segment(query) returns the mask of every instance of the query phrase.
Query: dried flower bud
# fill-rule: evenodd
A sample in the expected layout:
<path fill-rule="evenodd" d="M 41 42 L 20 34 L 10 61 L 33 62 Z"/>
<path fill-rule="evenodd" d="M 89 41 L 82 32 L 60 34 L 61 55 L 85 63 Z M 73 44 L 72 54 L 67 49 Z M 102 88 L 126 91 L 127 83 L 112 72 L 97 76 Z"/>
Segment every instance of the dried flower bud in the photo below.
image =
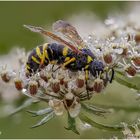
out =
<path fill-rule="evenodd" d="M 19 89 L 19 91 L 23 89 L 23 81 L 19 78 L 15 78 L 14 81 L 15 86 L 18 91 Z"/>
<path fill-rule="evenodd" d="M 33 95 L 37 94 L 38 90 L 38 82 L 33 80 L 29 81 L 29 88 L 28 86 L 29 90 L 29 92 L 32 96 Z"/>
<path fill-rule="evenodd" d="M 76 84 L 78 88 L 82 88 L 83 87 L 85 82 L 84 81 L 84 76 L 80 75 L 76 80 Z"/>
<path fill-rule="evenodd" d="M 64 105 L 62 101 L 57 99 L 54 99 L 49 101 L 49 106 L 53 108 L 55 112 L 56 115 L 62 115 L 64 111 Z"/>
<path fill-rule="evenodd" d="M 5 82 L 7 83 L 8 82 L 11 80 L 11 76 L 10 76 L 9 72 L 5 71 L 2 71 L 1 74 L 1 79 Z"/>
<path fill-rule="evenodd" d="M 44 71 L 41 71 L 40 74 L 40 78 L 44 80 L 46 82 L 48 82 L 48 78 Z"/>
<path fill-rule="evenodd" d="M 52 83 L 51 82 L 51 87 L 54 93 L 55 92 L 56 93 L 60 91 L 60 85 L 59 81 L 55 79 L 56 80 L 51 81 Z"/>
<path fill-rule="evenodd" d="M 129 65 L 128 64 L 125 68 L 125 71 L 129 77 L 134 76 L 135 76 L 136 72 L 136 70 L 133 66 Z"/>
<path fill-rule="evenodd" d="M 88 80 L 87 87 L 88 92 L 89 91 L 93 91 L 93 89 L 94 81 L 92 80 Z"/>
<path fill-rule="evenodd" d="M 112 63 L 113 59 L 111 53 L 107 53 L 103 55 L 103 56 L 105 63 L 109 64 Z"/>
<path fill-rule="evenodd" d="M 138 33 L 135 35 L 135 39 L 136 43 L 140 43 L 140 33 Z"/>
<path fill-rule="evenodd" d="M 93 90 L 98 93 L 100 93 L 104 87 L 104 83 L 102 79 L 98 78 L 96 79 L 95 79 L 93 87 Z"/>
<path fill-rule="evenodd" d="M 137 67 L 139 67 L 140 65 L 140 56 L 134 56 L 132 59 L 133 64 Z"/>
<path fill-rule="evenodd" d="M 125 57 L 128 53 L 128 48 L 123 48 L 122 56 L 123 55 L 125 55 Z"/>
<path fill-rule="evenodd" d="M 81 108 L 81 104 L 75 101 L 76 102 L 73 102 L 72 106 L 68 109 L 70 110 L 68 110 L 71 117 L 74 118 L 77 116 L 78 116 L 78 115 L 80 112 Z"/>
<path fill-rule="evenodd" d="M 71 92 L 67 93 L 65 96 L 64 103 L 66 107 L 67 108 L 68 108 L 73 104 L 74 96 Z"/>
<path fill-rule="evenodd" d="M 68 84 L 69 80 L 68 78 L 64 78 L 63 82 L 64 80 L 64 87 L 67 88 L 68 88 Z"/>
<path fill-rule="evenodd" d="M 60 79 L 60 85 L 63 85 L 64 83 L 64 78 Z"/>

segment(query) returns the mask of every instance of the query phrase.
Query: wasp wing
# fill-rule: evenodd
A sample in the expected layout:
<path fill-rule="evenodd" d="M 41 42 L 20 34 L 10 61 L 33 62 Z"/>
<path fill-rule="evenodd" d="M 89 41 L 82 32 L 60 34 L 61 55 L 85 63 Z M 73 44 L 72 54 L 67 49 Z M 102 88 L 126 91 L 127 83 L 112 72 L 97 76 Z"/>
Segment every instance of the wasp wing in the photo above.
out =
<path fill-rule="evenodd" d="M 77 53 L 81 53 L 81 51 L 79 50 L 74 46 L 68 42 L 64 40 L 58 36 L 54 34 L 51 32 L 45 30 L 41 27 L 39 27 L 28 25 L 24 25 L 24 27 L 25 27 L 32 31 L 33 32 L 37 32 L 47 36 L 58 42 L 59 42 L 67 46 L 71 49 Z"/>
<path fill-rule="evenodd" d="M 52 27 L 53 29 L 53 30 L 57 32 L 61 32 L 62 34 L 76 45 L 78 49 L 86 48 L 86 46 L 84 42 L 78 33 L 75 27 L 74 27 L 69 23 L 65 21 L 61 20 L 56 21 L 55 24 L 54 22 Z"/>

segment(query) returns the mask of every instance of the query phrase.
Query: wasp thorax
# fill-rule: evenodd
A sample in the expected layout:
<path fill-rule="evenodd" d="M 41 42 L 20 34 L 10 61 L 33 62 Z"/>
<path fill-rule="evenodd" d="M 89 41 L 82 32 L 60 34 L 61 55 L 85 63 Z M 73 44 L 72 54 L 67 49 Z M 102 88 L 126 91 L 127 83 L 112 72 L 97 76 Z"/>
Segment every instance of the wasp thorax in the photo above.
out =
<path fill-rule="evenodd" d="M 93 89 L 95 92 L 99 93 L 103 90 L 104 86 L 104 81 L 102 79 L 98 78 L 94 80 Z"/>
<path fill-rule="evenodd" d="M 76 80 L 76 84 L 78 88 L 82 88 L 84 86 L 85 80 L 84 82 L 85 77 L 82 75 L 80 75 Z"/>
<path fill-rule="evenodd" d="M 64 111 L 64 105 L 62 101 L 57 99 L 53 99 L 49 101 L 49 106 L 53 108 L 56 115 L 62 115 Z"/>
<path fill-rule="evenodd" d="M 104 58 L 105 63 L 109 64 L 112 63 L 113 59 L 113 58 L 110 52 L 105 53 L 103 56 L 103 60 Z"/>
<path fill-rule="evenodd" d="M 124 67 L 125 71 L 129 77 L 134 76 L 135 76 L 136 72 L 136 70 L 133 66 L 129 65 L 128 64 L 125 68 Z"/>
<path fill-rule="evenodd" d="M 10 81 L 11 79 L 10 73 L 7 71 L 3 70 L 1 73 L 1 78 L 5 83 L 6 81 L 6 83 Z"/>
<path fill-rule="evenodd" d="M 60 85 L 59 80 L 55 79 L 51 79 L 51 85 L 52 91 L 56 93 L 60 91 Z"/>
<path fill-rule="evenodd" d="M 38 82 L 34 80 L 30 80 L 32 81 L 29 81 L 28 88 L 30 94 L 32 95 L 36 95 L 38 91 Z"/>
<path fill-rule="evenodd" d="M 23 82 L 20 78 L 16 77 L 18 78 L 14 78 L 14 80 L 15 88 L 20 91 L 21 90 L 23 89 Z"/>

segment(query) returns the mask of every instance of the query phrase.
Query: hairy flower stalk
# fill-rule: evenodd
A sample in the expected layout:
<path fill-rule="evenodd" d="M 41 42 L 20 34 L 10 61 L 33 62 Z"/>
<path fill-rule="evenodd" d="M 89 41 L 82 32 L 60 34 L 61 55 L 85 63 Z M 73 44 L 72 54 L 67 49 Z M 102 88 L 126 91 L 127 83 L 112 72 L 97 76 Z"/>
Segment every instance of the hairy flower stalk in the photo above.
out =
<path fill-rule="evenodd" d="M 69 32 L 69 34 L 66 34 L 66 38 L 73 39 L 75 43 L 81 43 L 88 50 L 90 49 L 94 55 L 95 59 L 103 63 L 104 67 L 102 71 L 98 71 L 94 70 L 92 75 L 90 71 L 88 72 L 89 76 L 87 81 L 86 79 L 85 70 L 72 71 L 63 67 L 58 65 L 54 65 L 52 62 L 40 69 L 35 72 L 27 73 L 26 66 L 26 61 L 29 55 L 24 52 L 20 52 L 22 57 L 19 58 L 20 68 L 15 71 L 13 67 L 12 72 L 5 68 L 1 68 L 1 79 L 5 82 L 13 82 L 17 90 L 26 95 L 34 100 L 39 101 L 44 101 L 48 103 L 48 106 L 44 110 L 38 111 L 28 111 L 37 116 L 46 114 L 46 115 L 35 127 L 42 125 L 55 116 L 62 115 L 67 111 L 68 117 L 68 130 L 70 129 L 78 134 L 75 124 L 75 118 L 80 116 L 82 108 L 97 115 L 103 116 L 103 114 L 107 112 L 98 108 L 94 108 L 93 106 L 89 106 L 83 103 L 83 101 L 90 100 L 95 94 L 100 93 L 110 84 L 115 80 L 126 85 L 130 86 L 137 90 L 139 89 L 135 86 L 131 86 L 131 84 L 126 82 L 122 82 L 121 78 L 116 76 L 114 79 L 114 74 L 119 73 L 121 76 L 125 74 L 129 77 L 133 77 L 139 73 L 140 67 L 140 38 L 138 34 L 136 29 L 133 28 L 136 26 L 131 26 L 131 27 L 126 24 L 122 26 L 116 23 L 113 19 L 106 19 L 105 24 L 108 30 L 106 37 L 99 38 L 92 34 L 87 37 L 83 42 L 81 38 L 74 38 L 73 35 L 76 34 L 75 28 L 71 28 L 67 25 L 69 28 L 62 30 L 61 24 L 57 27 L 54 23 L 54 29 L 59 29 L 62 33 Z M 42 33 L 42 28 L 24 25 L 29 29 L 34 32 Z M 64 21 L 59 21 L 55 23 L 62 23 Z M 24 105 L 21 109 L 28 106 Z M 30 103 L 27 104 L 30 105 Z"/>

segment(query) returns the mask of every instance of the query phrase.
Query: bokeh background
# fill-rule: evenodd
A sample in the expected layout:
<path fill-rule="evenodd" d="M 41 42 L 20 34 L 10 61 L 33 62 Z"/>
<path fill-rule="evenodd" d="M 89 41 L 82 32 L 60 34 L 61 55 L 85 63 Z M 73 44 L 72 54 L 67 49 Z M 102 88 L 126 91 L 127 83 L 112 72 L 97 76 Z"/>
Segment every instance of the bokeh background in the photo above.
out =
<path fill-rule="evenodd" d="M 123 12 L 127 7 L 135 2 L 120 2 L 122 1 L 114 2 L 66 2 L 54 2 L 0 2 L 0 56 L 7 54 L 13 47 L 21 47 L 29 50 L 40 44 L 44 42 L 44 38 L 38 34 L 30 32 L 24 28 L 23 29 L 23 24 L 27 24 L 43 26 L 51 26 L 51 24 L 57 20 L 62 19 L 67 19 L 73 15 L 77 13 L 89 11 L 94 13 L 97 16 L 103 21 L 107 16 L 107 15 L 113 11 Z M 30 125 L 31 126 L 41 118 L 36 118 L 32 117 L 24 111 L 22 112 L 10 117 L 0 117 L 0 138 L 111 138 L 114 136 L 121 138 L 123 136 L 121 132 L 114 132 L 104 131 L 99 129 L 93 128 L 85 130 L 80 130 L 81 135 L 77 135 L 70 131 L 65 130 L 63 126 L 67 126 L 66 117 L 57 117 L 47 123 L 47 124 L 35 129 L 30 129 Z M 95 116 L 89 116 L 94 120 L 101 123 L 113 125 L 118 124 L 121 122 L 131 123 L 135 121 L 139 116 L 139 101 L 136 101 L 136 95 L 135 91 L 129 89 L 115 82 L 111 85 L 109 85 L 105 92 L 105 94 L 95 95 L 91 102 L 101 105 L 119 106 L 121 109 L 113 113 L 108 115 L 104 118 Z M 35 105 L 29 108 L 34 110 L 42 108 L 46 105 L 42 103 L 39 106 Z M 8 102 L 4 103 L 1 98 L 0 103 L 0 109 L 4 108 L 6 109 Z M 26 97 L 22 97 L 20 100 L 16 100 L 14 104 L 16 106 L 20 105 Z M 127 109 L 123 111 L 123 107 L 126 107 Z M 10 62 L 10 58 L 6 57 Z"/>

